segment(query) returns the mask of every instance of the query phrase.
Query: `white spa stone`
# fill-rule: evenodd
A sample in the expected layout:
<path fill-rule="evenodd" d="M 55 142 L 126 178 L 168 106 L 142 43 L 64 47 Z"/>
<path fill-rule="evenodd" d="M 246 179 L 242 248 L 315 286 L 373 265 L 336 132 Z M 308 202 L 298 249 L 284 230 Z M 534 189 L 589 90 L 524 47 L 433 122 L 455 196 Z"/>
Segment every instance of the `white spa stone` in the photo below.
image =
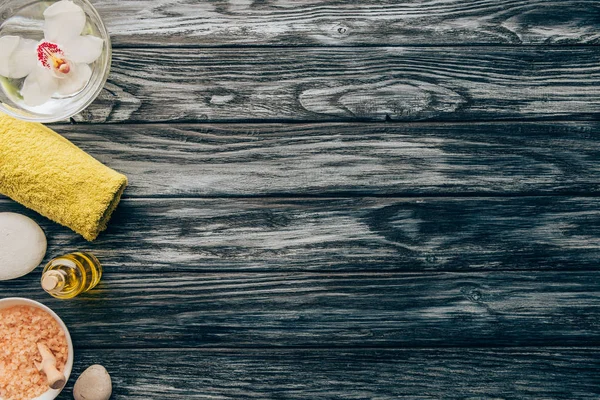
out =
<path fill-rule="evenodd" d="M 42 261 L 45 255 L 47 246 L 46 236 L 43 231 L 35 221 L 23 215 L 14 213 L 2 212 L 0 215 L 0 281 L 14 279 L 27 274 L 37 267 Z"/>
<path fill-rule="evenodd" d="M 107 400 L 110 398 L 112 391 L 112 385 L 111 378 L 106 369 L 102 366 L 97 364 L 89 367 L 80 375 L 75 384 L 73 390 L 74 400 Z"/>

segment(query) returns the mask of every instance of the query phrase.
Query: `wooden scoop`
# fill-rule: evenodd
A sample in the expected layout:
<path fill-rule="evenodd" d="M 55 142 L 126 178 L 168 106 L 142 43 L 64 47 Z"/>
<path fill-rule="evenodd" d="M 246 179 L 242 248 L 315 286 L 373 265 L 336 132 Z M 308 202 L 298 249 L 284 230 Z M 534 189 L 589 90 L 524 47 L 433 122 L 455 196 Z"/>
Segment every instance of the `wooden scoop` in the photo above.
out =
<path fill-rule="evenodd" d="M 63 373 L 59 371 L 56 367 L 56 359 L 50 349 L 45 345 L 41 343 L 37 343 L 38 350 L 42 357 L 41 363 L 34 363 L 39 371 L 43 371 L 46 375 L 48 380 L 48 384 L 50 388 L 55 389 L 59 389 L 63 387 L 66 383 L 66 379 Z"/>

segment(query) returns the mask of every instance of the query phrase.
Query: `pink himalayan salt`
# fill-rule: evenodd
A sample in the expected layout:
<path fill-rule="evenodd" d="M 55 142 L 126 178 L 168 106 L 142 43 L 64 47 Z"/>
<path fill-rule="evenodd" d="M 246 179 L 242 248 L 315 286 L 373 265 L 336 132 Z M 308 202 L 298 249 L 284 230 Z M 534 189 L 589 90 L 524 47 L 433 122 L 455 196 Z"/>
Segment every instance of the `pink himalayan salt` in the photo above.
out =
<path fill-rule="evenodd" d="M 44 344 L 53 352 L 57 360 L 57 369 L 62 372 L 66 363 L 68 352 L 68 346 L 64 332 L 53 317 L 41 309 L 30 306 L 15 306 L 0 310 L 0 398 L 4 400 L 30 400 L 39 396 L 49 389 L 45 374 L 36 369 L 35 362 L 41 362 L 41 357 L 37 348 L 38 341 Z"/>

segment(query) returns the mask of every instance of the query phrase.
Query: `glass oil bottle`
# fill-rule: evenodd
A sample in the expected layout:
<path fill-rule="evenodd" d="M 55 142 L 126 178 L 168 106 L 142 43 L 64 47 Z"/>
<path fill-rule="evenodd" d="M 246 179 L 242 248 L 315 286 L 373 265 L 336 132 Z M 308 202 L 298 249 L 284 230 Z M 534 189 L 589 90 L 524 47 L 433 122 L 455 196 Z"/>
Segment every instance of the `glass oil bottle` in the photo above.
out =
<path fill-rule="evenodd" d="M 93 288 L 100 282 L 102 275 L 102 269 L 101 265 L 95 256 L 90 253 L 84 252 L 75 252 L 52 259 L 45 267 L 42 274 L 41 283 L 43 289 L 53 297 L 61 299 L 70 299 Z"/>

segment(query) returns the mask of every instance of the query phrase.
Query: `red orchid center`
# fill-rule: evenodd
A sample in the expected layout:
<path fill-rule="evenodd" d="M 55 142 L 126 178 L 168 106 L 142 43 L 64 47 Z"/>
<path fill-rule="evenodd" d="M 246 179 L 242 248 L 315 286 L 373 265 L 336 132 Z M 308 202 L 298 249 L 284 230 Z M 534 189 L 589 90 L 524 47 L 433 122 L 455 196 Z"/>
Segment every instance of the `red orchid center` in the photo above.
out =
<path fill-rule="evenodd" d="M 53 69 L 61 73 L 66 74 L 70 73 L 70 65 L 68 61 L 64 56 L 64 51 L 56 44 L 49 42 L 43 42 L 37 46 L 37 53 L 38 59 L 42 66 L 48 69 Z"/>

